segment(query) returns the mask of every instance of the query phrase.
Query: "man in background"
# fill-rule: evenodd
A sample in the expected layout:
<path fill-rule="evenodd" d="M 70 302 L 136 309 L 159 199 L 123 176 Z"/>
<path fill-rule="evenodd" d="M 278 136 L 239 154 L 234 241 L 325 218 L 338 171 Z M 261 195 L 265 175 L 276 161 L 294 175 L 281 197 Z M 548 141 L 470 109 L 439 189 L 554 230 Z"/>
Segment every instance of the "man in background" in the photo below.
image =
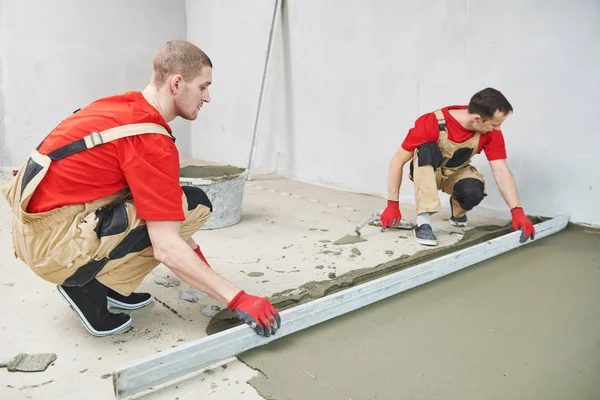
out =
<path fill-rule="evenodd" d="M 522 239 L 534 238 L 535 230 L 532 223 L 526 216 L 521 206 L 516 184 L 507 164 L 505 143 L 500 127 L 513 110 L 512 106 L 501 92 L 492 88 L 486 88 L 473 95 L 468 105 L 449 106 L 423 115 L 417 119 L 390 163 L 388 177 L 388 205 L 380 217 L 383 228 L 390 228 L 400 223 L 401 217 L 398 200 L 404 164 L 410 162 L 410 179 L 414 182 L 417 219 L 414 233 L 416 241 L 422 245 L 435 246 L 438 242 L 431 225 L 430 216 L 440 210 L 439 189 L 450 195 L 451 224 L 460 227 L 467 226 L 467 213 L 480 203 L 487 194 L 483 176 L 471 164 L 472 158 L 481 151 L 485 152 L 498 188 L 512 215 L 512 225 L 515 230 L 522 229 Z"/>

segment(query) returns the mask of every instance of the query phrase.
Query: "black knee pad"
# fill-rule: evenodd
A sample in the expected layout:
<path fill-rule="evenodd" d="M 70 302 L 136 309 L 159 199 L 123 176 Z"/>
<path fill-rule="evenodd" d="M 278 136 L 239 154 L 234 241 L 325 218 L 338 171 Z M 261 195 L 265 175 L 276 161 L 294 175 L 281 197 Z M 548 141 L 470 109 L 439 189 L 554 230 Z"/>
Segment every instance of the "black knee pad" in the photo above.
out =
<path fill-rule="evenodd" d="M 454 168 L 458 167 L 462 165 L 472 157 L 474 149 L 470 148 L 460 148 L 454 152 L 451 158 L 446 162 L 445 167 L 448 168 Z"/>
<path fill-rule="evenodd" d="M 203 205 L 209 208 L 212 213 L 213 209 L 213 206 L 205 192 L 201 189 L 193 186 L 182 186 L 182 189 L 186 197 L 188 204 L 188 211 L 195 209 L 199 204 Z"/>
<path fill-rule="evenodd" d="M 440 168 L 443 159 L 442 154 L 440 149 L 436 143 L 429 142 L 423 144 L 417 148 L 418 152 L 418 162 L 419 166 L 423 166 L 430 165 L 435 169 L 433 170 Z"/>
<path fill-rule="evenodd" d="M 473 178 L 466 178 L 460 180 L 454 185 L 453 196 L 459 203 L 462 208 L 467 211 L 472 209 L 482 201 L 485 195 L 484 192 L 484 184 L 480 180 Z"/>

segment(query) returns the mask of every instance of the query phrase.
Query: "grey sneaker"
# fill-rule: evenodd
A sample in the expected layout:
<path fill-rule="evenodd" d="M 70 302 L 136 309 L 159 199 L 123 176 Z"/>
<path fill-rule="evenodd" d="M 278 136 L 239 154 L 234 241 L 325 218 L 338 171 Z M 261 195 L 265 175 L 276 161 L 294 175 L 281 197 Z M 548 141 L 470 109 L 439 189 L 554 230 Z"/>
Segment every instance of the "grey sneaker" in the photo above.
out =
<path fill-rule="evenodd" d="M 424 224 L 414 229 L 415 238 L 417 242 L 423 245 L 430 246 L 437 246 L 438 242 L 433 232 L 432 227 L 428 224 Z"/>
<path fill-rule="evenodd" d="M 450 199 L 450 207 L 451 211 L 450 224 L 457 227 L 466 227 L 468 222 L 466 214 L 463 216 L 459 218 L 457 218 L 453 216 L 452 205 L 452 196 Z"/>

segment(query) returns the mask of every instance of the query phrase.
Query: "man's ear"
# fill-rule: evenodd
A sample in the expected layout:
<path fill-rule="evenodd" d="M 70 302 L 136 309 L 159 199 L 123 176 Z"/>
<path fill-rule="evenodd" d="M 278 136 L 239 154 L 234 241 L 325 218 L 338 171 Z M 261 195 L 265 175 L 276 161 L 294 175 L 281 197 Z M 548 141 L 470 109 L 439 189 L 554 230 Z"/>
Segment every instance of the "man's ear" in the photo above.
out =
<path fill-rule="evenodd" d="M 482 117 L 478 114 L 473 114 L 473 122 L 476 123 L 483 123 L 484 121 Z"/>
<path fill-rule="evenodd" d="M 172 76 L 169 80 L 169 86 L 172 93 L 174 94 L 181 88 L 183 83 L 183 79 L 181 75 L 176 75 Z"/>

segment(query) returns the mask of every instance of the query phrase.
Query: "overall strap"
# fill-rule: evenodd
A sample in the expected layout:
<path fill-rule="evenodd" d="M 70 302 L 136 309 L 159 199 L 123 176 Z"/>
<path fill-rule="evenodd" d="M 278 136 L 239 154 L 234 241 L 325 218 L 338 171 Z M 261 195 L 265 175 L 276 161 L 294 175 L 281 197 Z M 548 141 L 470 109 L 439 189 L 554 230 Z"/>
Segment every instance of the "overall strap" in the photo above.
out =
<path fill-rule="evenodd" d="M 101 132 L 93 132 L 83 138 L 65 145 L 49 153 L 48 156 L 52 161 L 57 161 L 88 149 L 119 139 L 126 137 L 144 134 L 148 134 L 153 133 L 168 136 L 175 141 L 173 136 L 167 131 L 165 127 L 159 124 L 151 123 L 137 123 L 114 127 Z"/>
<path fill-rule="evenodd" d="M 447 134 L 446 123 L 446 122 L 445 118 L 441 109 L 439 109 L 434 111 L 434 113 L 437 119 L 438 129 L 439 127 L 439 132 L 441 133 L 443 132 Z"/>

